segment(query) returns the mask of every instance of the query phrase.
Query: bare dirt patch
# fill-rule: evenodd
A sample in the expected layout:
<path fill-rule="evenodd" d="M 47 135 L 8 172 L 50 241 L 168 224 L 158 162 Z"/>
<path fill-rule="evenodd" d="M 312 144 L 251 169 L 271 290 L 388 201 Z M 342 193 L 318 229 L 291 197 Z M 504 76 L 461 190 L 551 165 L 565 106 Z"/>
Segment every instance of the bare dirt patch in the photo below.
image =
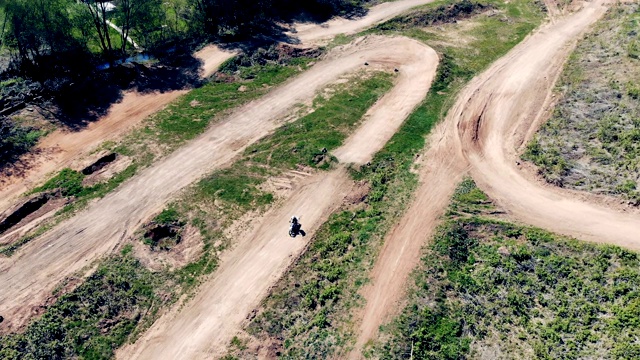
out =
<path fill-rule="evenodd" d="M 169 234 L 163 234 L 173 236 L 179 235 L 180 240 L 169 248 L 152 247 L 138 239 L 134 239 L 130 242 L 133 246 L 134 255 L 144 266 L 153 271 L 170 270 L 178 269 L 190 263 L 196 259 L 202 254 L 204 245 L 202 238 L 198 229 L 190 225 L 186 225 L 183 229 L 175 230 L 173 235 Z M 161 241 L 163 237 L 156 225 L 156 227 L 148 228 L 145 232 L 145 237 L 156 237 L 156 241 Z M 155 234 L 148 234 L 155 231 Z"/>

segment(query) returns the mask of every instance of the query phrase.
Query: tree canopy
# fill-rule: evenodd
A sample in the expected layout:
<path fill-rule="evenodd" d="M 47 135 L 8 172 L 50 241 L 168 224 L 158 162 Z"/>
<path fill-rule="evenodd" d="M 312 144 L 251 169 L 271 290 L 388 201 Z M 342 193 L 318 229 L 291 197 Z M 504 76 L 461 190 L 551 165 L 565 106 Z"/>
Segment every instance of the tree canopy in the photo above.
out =
<path fill-rule="evenodd" d="M 313 0 L 301 2 L 296 0 L 116 0 L 109 2 L 102 0 L 1 0 L 0 7 L 2 14 L 2 45 L 11 49 L 19 60 L 35 65 L 46 55 L 83 51 L 111 58 L 123 55 L 134 48 L 134 43 L 150 48 L 178 39 L 195 39 L 218 38 L 234 40 L 243 40 L 261 33 L 273 26 L 275 21 L 288 21 L 302 14 L 312 19 L 323 19 L 336 14 L 345 15 L 357 11 L 365 0 Z"/>

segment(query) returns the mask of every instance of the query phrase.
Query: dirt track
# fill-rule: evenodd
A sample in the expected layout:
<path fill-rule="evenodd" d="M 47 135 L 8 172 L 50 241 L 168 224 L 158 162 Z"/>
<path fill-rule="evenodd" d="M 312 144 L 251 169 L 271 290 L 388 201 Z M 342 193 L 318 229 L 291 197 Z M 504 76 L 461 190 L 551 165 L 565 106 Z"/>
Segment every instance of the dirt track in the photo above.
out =
<path fill-rule="evenodd" d="M 130 235 L 143 220 L 159 210 L 171 196 L 212 169 L 224 165 L 251 143 L 267 134 L 279 125 L 278 121 L 295 105 L 313 97 L 318 90 L 337 77 L 363 67 L 366 58 L 373 66 L 378 61 L 385 63 L 399 63 L 403 61 L 416 64 L 421 62 L 425 64 L 414 68 L 420 70 L 415 74 L 398 77 L 404 88 L 418 93 L 427 85 L 425 78 L 429 73 L 428 68 L 433 67 L 434 52 L 415 41 L 397 38 L 380 38 L 374 37 L 332 55 L 325 61 L 316 64 L 313 68 L 260 99 L 238 109 L 233 115 L 210 129 L 204 134 L 158 164 L 144 171 L 113 193 L 91 205 L 88 209 L 44 236 L 32 241 L 11 258 L 0 260 L 0 282 L 4 291 L 0 292 L 0 314 L 6 317 L 1 326 L 6 329 L 21 323 L 29 314 L 29 309 L 42 302 L 42 296 L 49 293 L 63 278 L 115 248 L 123 237 Z M 402 54 L 405 60 L 393 54 Z M 389 56 L 388 48 L 393 50 Z"/>
<path fill-rule="evenodd" d="M 97 146 L 106 140 L 115 139 L 124 134 L 148 116 L 158 111 L 187 91 L 172 91 L 164 93 L 141 94 L 134 92 L 126 92 L 121 102 L 113 105 L 108 115 L 90 125 L 81 132 L 58 131 L 46 137 L 37 147 L 37 154 L 26 174 L 0 179 L 0 213 L 11 207 L 21 194 L 45 180 L 49 174 L 71 165 L 74 160 L 88 154 Z M 366 16 L 354 21 L 343 19 L 336 19 L 321 25 L 311 23 L 296 25 L 297 33 L 290 35 L 300 39 L 305 46 L 323 44 L 339 33 L 351 34 L 370 26 L 388 19 L 413 7 L 435 1 L 433 0 L 399 0 L 373 7 Z M 202 77 L 209 77 L 226 60 L 233 56 L 233 52 L 225 51 L 216 46 L 210 45 L 195 53 L 196 57 L 202 61 Z"/>
<path fill-rule="evenodd" d="M 275 209 L 258 221 L 259 225 L 243 239 L 239 239 L 240 245 L 227 255 L 213 279 L 203 285 L 200 292 L 193 301 L 187 303 L 183 311 L 161 318 L 136 344 L 120 351 L 119 356 L 123 358 L 162 359 L 179 359 L 209 358 L 213 355 L 220 355 L 244 320 L 266 294 L 269 289 L 304 248 L 306 243 L 303 239 L 289 239 L 286 233 L 287 221 L 292 214 L 301 215 L 305 230 L 312 234 L 340 204 L 353 184 L 343 167 L 328 173 L 320 173 L 305 180 L 285 202 L 283 207 Z M 366 60 L 373 66 L 398 67 L 400 71 L 395 87 L 373 106 L 365 117 L 366 123 L 357 130 L 336 153 L 352 162 L 366 162 L 383 146 L 411 112 L 425 97 L 435 73 L 438 59 L 435 51 L 415 41 L 404 38 L 367 37 L 330 56 L 331 66 L 348 71 L 360 66 Z M 384 135 L 376 138 L 368 137 L 372 131 Z M 355 59 L 356 63 L 351 65 L 349 59 Z"/>
<path fill-rule="evenodd" d="M 318 44 L 322 44 L 326 43 L 337 35 L 342 34 L 352 34 L 378 23 L 385 21 L 414 7 L 436 1 L 434 0 L 403 0 L 383 3 L 370 9 L 366 16 L 355 20 L 350 20 L 342 18 L 333 19 L 320 26 L 312 23 L 306 24 L 300 24 L 295 27 L 296 32 L 289 35 L 298 38 L 304 45 Z"/>
<path fill-rule="evenodd" d="M 178 191 L 209 171 L 225 164 L 248 145 L 266 134 L 277 126 L 277 120 L 281 118 L 295 105 L 313 97 L 315 92 L 341 74 L 352 71 L 362 65 L 366 59 L 382 52 L 378 45 L 399 46 L 398 53 L 411 52 L 401 48 L 407 44 L 418 44 L 414 41 L 393 43 L 389 39 L 373 45 L 363 44 L 318 64 L 309 71 L 275 90 L 261 99 L 248 104 L 192 142 L 155 166 L 146 170 L 122 186 L 118 190 L 93 204 L 85 211 L 25 246 L 13 258 L 0 258 L 0 313 L 6 318 L 0 327 L 1 332 L 10 331 L 28 320 L 32 312 L 64 277 L 73 273 L 117 247 L 120 240 L 129 235 L 148 217 L 159 210 L 168 199 Z M 208 47 L 196 54 L 205 64 L 203 77 L 217 68 L 206 64 L 220 63 L 230 56 L 214 47 Z M 367 16 L 345 31 L 353 31 L 381 20 L 375 6 Z M 112 111 L 110 116 L 124 118 L 127 110 L 140 107 L 134 100 L 117 115 Z M 383 18 L 397 14 L 386 9 Z M 73 140 L 80 150 L 89 145 L 80 146 L 81 140 Z M 405 0 L 397 2 L 415 4 L 416 0 Z M 64 156 L 67 161 L 78 153 Z M 418 3 L 427 3 L 433 0 L 423 0 Z M 166 105 L 162 102 L 156 109 Z M 98 121 L 97 127 L 104 126 Z"/>
<path fill-rule="evenodd" d="M 639 250 L 640 217 L 572 198 L 573 194 L 547 186 L 530 177 L 515 165 L 517 151 L 538 121 L 551 90 L 574 41 L 604 13 L 603 0 L 597 0 L 578 13 L 545 26 L 474 80 L 462 93 L 446 120 L 431 134 L 420 172 L 421 185 L 407 214 L 388 236 L 373 273 L 372 285 L 365 290 L 367 300 L 358 345 L 351 356 L 359 357 L 358 348 L 373 336 L 402 293 L 408 274 L 418 261 L 421 247 L 430 236 L 457 183 L 467 172 L 471 173 L 481 188 L 518 220 L 586 240 L 608 242 Z M 375 56 L 416 55 L 424 46 L 408 40 L 374 38 L 331 56 L 294 80 L 276 89 L 260 100 L 250 103 L 162 162 L 140 174 L 113 193 L 45 236 L 30 243 L 13 258 L 0 260 L 0 313 L 6 317 L 3 327 L 19 324 L 62 278 L 115 248 L 119 242 L 178 191 L 211 169 L 225 164 L 249 144 L 276 127 L 280 118 L 294 105 L 313 96 L 316 90 L 343 73 L 352 71 Z M 349 189 L 350 183 L 341 169 L 304 180 L 283 207 L 272 211 L 259 221 L 251 235 L 236 248 L 211 281 L 184 311 L 162 319 L 135 345 L 120 352 L 119 357 L 167 358 L 211 356 L 214 347 L 226 345 L 246 316 L 304 246 L 303 241 L 282 236 L 282 225 L 294 210 L 310 209 L 302 215 L 306 231 L 316 229 Z M 389 137 L 382 136 L 366 151 L 358 145 L 359 135 L 353 135 L 345 147 L 334 152 L 343 162 L 362 162 Z M 360 130 L 365 134 L 368 126 L 384 126 L 383 107 L 370 111 L 371 120 Z M 298 34 L 323 39 L 334 30 L 301 29 Z M 409 112 L 408 104 L 389 112 Z M 403 96 L 418 91 L 408 87 L 406 91 Z M 385 134 L 395 132 L 394 123 Z M 400 101 L 384 100 L 391 106 Z M 407 68 L 401 68 L 400 81 Z M 410 0 L 403 4 L 425 2 Z M 410 47 L 395 50 L 391 46 Z M 393 91 L 402 92 L 399 84 Z"/>
<path fill-rule="evenodd" d="M 372 283 L 363 291 L 367 301 L 362 317 L 358 340 L 349 358 L 360 358 L 360 348 L 370 339 L 374 337 L 379 326 L 386 321 L 396 302 L 401 298 L 408 275 L 418 262 L 421 248 L 430 237 L 446 207 L 458 181 L 469 171 L 480 187 L 513 217 L 520 221 L 583 240 L 603 242 L 640 250 L 640 216 L 621 212 L 595 204 L 571 198 L 576 194 L 547 186 L 528 175 L 516 165 L 518 150 L 539 123 L 563 64 L 577 40 L 605 11 L 604 1 L 600 0 L 588 4 L 578 13 L 544 26 L 470 83 L 463 91 L 444 122 L 440 124 L 429 138 L 429 144 L 420 173 L 421 184 L 414 202 L 401 221 L 389 234 L 372 274 Z"/>

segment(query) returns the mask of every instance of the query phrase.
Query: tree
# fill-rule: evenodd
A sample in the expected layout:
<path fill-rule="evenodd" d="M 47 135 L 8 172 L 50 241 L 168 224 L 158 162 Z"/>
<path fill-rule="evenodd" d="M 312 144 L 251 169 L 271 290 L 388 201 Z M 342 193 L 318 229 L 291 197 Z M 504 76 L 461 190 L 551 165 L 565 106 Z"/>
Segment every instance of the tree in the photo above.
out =
<path fill-rule="evenodd" d="M 36 63 L 42 54 L 53 54 L 66 52 L 75 49 L 80 45 L 73 36 L 73 29 L 69 19 L 67 10 L 72 0 L 9 0 L 1 3 L 6 17 L 6 22 L 4 26 L 8 26 L 8 32 L 5 36 L 6 43 L 17 50 L 21 59 L 27 62 Z"/>
<path fill-rule="evenodd" d="M 89 17 L 93 25 L 100 43 L 102 51 L 111 59 L 113 50 L 111 39 L 109 32 L 109 28 L 107 16 L 108 8 L 108 2 L 104 0 L 83 0 L 86 10 L 85 15 Z"/>
<path fill-rule="evenodd" d="M 162 10 L 162 5 L 161 0 L 120 0 L 116 2 L 115 17 L 121 28 L 121 38 L 122 42 L 121 51 L 125 53 L 128 40 L 132 31 L 137 35 L 136 37 L 143 40 L 147 45 L 151 40 L 151 34 L 160 30 L 163 24 L 161 20 L 163 15 Z"/>

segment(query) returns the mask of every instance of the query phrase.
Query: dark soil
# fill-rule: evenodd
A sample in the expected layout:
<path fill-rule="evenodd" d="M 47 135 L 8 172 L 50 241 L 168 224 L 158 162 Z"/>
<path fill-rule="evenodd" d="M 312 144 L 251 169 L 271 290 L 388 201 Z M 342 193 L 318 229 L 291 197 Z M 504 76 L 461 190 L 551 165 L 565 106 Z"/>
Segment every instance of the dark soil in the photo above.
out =
<path fill-rule="evenodd" d="M 85 175 L 89 175 L 94 173 L 100 170 L 117 159 L 118 156 L 117 153 L 112 153 L 102 157 L 92 164 L 83 169 L 82 172 Z"/>

